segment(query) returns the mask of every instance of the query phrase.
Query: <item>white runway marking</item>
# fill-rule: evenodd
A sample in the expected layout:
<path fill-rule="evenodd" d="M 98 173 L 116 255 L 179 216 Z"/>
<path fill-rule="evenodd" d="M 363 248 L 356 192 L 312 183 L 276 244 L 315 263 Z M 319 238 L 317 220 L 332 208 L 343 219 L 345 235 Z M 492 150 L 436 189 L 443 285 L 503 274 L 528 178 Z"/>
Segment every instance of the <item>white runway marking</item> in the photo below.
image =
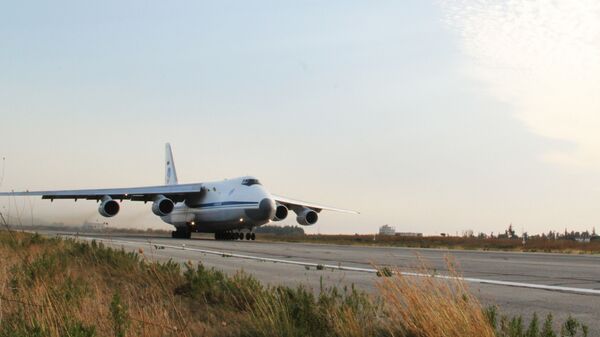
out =
<path fill-rule="evenodd" d="M 496 280 L 485 279 L 464 277 L 460 278 L 449 276 L 407 272 L 400 272 L 403 276 L 426 277 L 432 277 L 442 279 L 458 279 L 472 283 L 507 286 L 542 290 L 595 295 L 600 295 L 600 290 L 594 289 L 567 287 L 537 284 Z M 313 267 L 322 266 L 323 268 L 349 271 L 373 273 L 377 273 L 379 270 L 372 268 L 364 268 L 336 265 L 323 264 L 290 260 L 280 259 L 240 254 L 196 248 L 185 247 L 185 244 L 179 246 L 160 244 L 161 247 L 180 250 L 192 251 L 207 254 L 269 262 L 305 266 Z M 145 244 L 145 242 L 95 238 L 93 237 L 79 237 L 80 239 L 91 240 L 121 244 L 137 245 L 141 245 Z M 152 247 L 157 245 L 148 240 L 147 244 Z"/>

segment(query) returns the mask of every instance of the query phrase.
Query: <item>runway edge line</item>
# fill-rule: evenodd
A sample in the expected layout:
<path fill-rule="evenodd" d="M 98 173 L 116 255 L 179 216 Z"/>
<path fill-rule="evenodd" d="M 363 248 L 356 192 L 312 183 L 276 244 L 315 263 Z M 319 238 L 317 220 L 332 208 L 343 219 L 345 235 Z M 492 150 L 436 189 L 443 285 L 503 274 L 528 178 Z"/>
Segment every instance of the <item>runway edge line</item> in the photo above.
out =
<path fill-rule="evenodd" d="M 420 273 L 404 272 L 399 273 L 404 276 L 423 277 L 430 277 L 442 279 L 455 279 L 471 283 L 505 286 L 551 291 L 572 293 L 592 295 L 600 295 L 600 290 L 583 288 L 567 287 L 547 285 L 517 282 L 485 279 L 464 277 L 455 277 L 444 275 L 436 275 Z M 322 266 L 324 268 L 348 271 L 375 273 L 379 271 L 374 268 L 364 268 L 336 265 L 321 264 L 317 263 L 289 260 L 271 258 L 233 253 L 180 246 L 160 244 L 161 247 L 180 250 L 193 251 L 206 254 L 217 255 L 245 259 L 268 262 L 279 263 L 312 267 Z M 147 244 L 151 246 L 156 246 L 151 241 L 145 242 L 95 238 L 81 236 L 77 238 L 84 240 L 134 245 Z"/>

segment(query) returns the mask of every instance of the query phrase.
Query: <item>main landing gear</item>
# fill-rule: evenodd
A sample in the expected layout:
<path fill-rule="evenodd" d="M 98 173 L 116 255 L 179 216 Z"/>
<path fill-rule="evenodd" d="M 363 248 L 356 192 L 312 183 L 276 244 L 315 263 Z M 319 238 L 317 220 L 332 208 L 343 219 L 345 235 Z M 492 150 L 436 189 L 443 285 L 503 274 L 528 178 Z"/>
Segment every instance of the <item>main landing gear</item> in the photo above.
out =
<path fill-rule="evenodd" d="M 216 232 L 215 235 L 215 240 L 244 240 L 244 238 L 247 240 L 253 240 L 257 239 L 255 233 L 247 232 L 248 233 L 227 231 L 225 232 Z"/>
<path fill-rule="evenodd" d="M 188 229 L 181 228 L 177 228 L 176 231 L 172 231 L 172 238 L 186 239 L 190 239 L 191 237 L 191 231 Z"/>

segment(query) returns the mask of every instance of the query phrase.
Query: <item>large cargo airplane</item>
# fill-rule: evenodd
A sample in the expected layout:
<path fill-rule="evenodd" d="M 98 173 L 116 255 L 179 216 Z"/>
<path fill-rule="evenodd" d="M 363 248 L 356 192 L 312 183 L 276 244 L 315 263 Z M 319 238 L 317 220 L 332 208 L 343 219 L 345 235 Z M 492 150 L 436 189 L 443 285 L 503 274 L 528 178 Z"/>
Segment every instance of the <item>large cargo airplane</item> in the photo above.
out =
<path fill-rule="evenodd" d="M 56 199 L 80 199 L 95 200 L 100 203 L 98 210 L 103 217 L 112 217 L 118 214 L 120 207 L 120 201 L 126 200 L 148 202 L 152 202 L 152 212 L 165 222 L 174 226 L 176 230 L 172 232 L 172 238 L 190 238 L 192 232 L 214 233 L 217 240 L 255 240 L 254 228 L 273 221 L 281 221 L 286 219 L 289 210 L 293 211 L 299 224 L 305 226 L 314 225 L 318 220 L 318 214 L 323 210 L 357 214 L 358 212 L 330 207 L 291 199 L 271 194 L 264 188 L 257 178 L 249 176 L 215 182 L 179 184 L 170 145 L 167 142 L 165 160 L 165 185 L 144 187 L 75 190 L 9 192 L 0 193 L 0 196 L 41 196 L 52 201 Z"/>

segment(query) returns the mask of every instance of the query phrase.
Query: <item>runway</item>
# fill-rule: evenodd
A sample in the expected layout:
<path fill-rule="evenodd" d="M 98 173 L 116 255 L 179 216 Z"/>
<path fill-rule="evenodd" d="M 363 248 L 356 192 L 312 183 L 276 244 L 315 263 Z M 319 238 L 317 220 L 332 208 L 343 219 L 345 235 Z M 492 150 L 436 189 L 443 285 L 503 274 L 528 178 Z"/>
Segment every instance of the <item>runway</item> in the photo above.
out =
<path fill-rule="evenodd" d="M 550 312 L 559 320 L 563 320 L 570 314 L 588 325 L 595 332 L 600 332 L 600 256 L 586 255 L 469 251 L 452 250 L 348 246 L 323 244 L 285 243 L 254 241 L 216 241 L 209 239 L 178 240 L 164 237 L 131 235 L 80 234 L 80 240 L 101 240 L 108 245 L 134 251 L 143 251 L 146 257 L 161 261 L 172 259 L 179 262 L 202 262 L 205 266 L 214 267 L 229 273 L 234 273 L 241 269 L 267 284 L 281 284 L 293 286 L 303 284 L 318 290 L 322 286 L 355 286 L 366 291 L 375 292 L 378 278 L 373 272 L 374 265 L 399 267 L 403 272 L 414 272 L 419 258 L 427 262 L 437 275 L 443 275 L 447 271 L 445 259 L 449 254 L 457 261 L 472 290 L 484 304 L 497 304 L 504 313 L 519 314 L 529 317 L 535 312 L 544 316 Z M 47 235 L 73 235 L 69 233 L 46 232 Z M 323 270 L 317 270 L 316 265 L 326 266 Z M 491 283 L 480 283 L 480 279 Z"/>

